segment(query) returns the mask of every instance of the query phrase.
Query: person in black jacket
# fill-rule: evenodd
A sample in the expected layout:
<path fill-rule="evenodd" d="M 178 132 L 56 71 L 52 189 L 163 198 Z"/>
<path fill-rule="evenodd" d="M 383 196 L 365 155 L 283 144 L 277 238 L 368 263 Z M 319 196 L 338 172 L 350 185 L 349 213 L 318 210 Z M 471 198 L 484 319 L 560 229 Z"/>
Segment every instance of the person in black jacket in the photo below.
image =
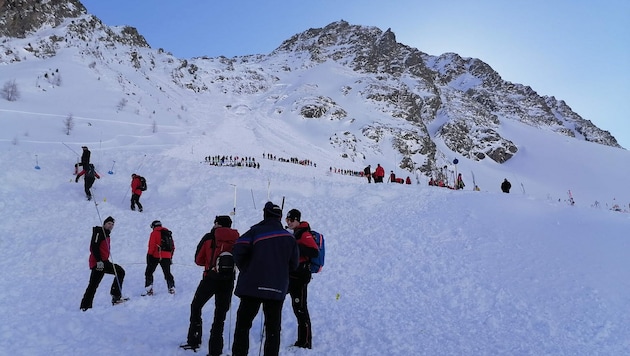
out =
<path fill-rule="evenodd" d="M 81 158 L 81 165 L 83 168 L 84 169 L 89 166 L 90 162 L 91 153 L 88 148 L 87 146 L 82 146 L 82 150 L 83 150 Z"/>
<path fill-rule="evenodd" d="M 75 179 L 75 182 L 78 183 L 79 178 L 84 175 L 84 191 L 86 195 L 87 200 L 92 200 L 91 188 L 96 179 L 100 179 L 100 175 L 96 172 L 93 164 L 88 164 L 90 165 L 85 166 L 82 171 L 78 173 Z"/>
<path fill-rule="evenodd" d="M 506 193 L 510 193 L 509 192 L 511 188 L 511 183 L 505 178 L 501 185 L 501 188 L 502 192 Z"/>
<path fill-rule="evenodd" d="M 239 236 L 238 231 L 231 228 L 232 220 L 228 215 L 215 216 L 214 225 L 210 232 L 205 234 L 197 246 L 195 257 L 195 264 L 205 267 L 203 277 L 198 286 L 190 306 L 190 322 L 186 344 L 180 346 L 183 348 L 195 350 L 200 347 L 202 336 L 202 307 L 214 296 L 215 302 L 214 318 L 210 332 L 208 356 L 218 356 L 222 354 L 224 344 L 223 339 L 224 321 L 229 310 L 234 286 L 235 272 L 232 264 L 231 270 L 219 268 L 228 264 L 216 263 L 222 258 L 229 259 L 230 255 L 225 255 L 226 252 L 231 253 L 234 244 Z"/>
<path fill-rule="evenodd" d="M 249 333 L 253 321 L 262 305 L 265 321 L 265 329 L 266 337 L 264 345 L 264 356 L 274 356 L 279 354 L 282 311 L 283 302 L 288 291 L 289 273 L 298 267 L 299 255 L 298 246 L 292 234 L 284 229 L 281 223 L 282 213 L 281 208 L 271 202 L 267 202 L 263 210 L 264 220 L 253 226 L 239 238 L 233 248 L 233 253 L 236 264 L 240 271 L 237 282 L 235 293 L 240 299 L 236 320 L 234 339 L 232 349 L 232 356 L 247 356 L 249 348 Z"/>
<path fill-rule="evenodd" d="M 365 167 L 363 171 L 365 177 L 367 177 L 368 183 L 371 183 L 371 165 L 369 165 Z"/>

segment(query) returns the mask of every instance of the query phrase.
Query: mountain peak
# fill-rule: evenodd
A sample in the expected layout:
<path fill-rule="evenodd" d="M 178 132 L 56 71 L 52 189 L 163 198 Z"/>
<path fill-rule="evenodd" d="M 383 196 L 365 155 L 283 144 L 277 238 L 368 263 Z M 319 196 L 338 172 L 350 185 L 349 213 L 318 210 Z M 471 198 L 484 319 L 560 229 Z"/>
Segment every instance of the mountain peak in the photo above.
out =
<path fill-rule="evenodd" d="M 87 13 L 86 8 L 77 0 L 53 0 L 49 1 L 33 0 L 0 0 L 0 36 L 24 38 L 29 34 L 46 25 L 53 27 L 60 25 L 67 18 L 75 18 Z"/>

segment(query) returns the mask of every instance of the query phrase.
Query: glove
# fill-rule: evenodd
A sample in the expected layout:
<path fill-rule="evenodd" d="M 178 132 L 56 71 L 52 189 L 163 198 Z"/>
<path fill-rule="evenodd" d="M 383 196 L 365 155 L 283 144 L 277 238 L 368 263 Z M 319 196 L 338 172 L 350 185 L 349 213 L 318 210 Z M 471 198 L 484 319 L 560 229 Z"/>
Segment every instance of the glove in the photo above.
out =
<path fill-rule="evenodd" d="M 102 261 L 98 261 L 96 264 L 96 270 L 98 271 L 102 271 L 104 268 L 104 262 Z"/>
<path fill-rule="evenodd" d="M 75 179 L 75 183 L 78 183 L 79 177 L 78 175 Z"/>

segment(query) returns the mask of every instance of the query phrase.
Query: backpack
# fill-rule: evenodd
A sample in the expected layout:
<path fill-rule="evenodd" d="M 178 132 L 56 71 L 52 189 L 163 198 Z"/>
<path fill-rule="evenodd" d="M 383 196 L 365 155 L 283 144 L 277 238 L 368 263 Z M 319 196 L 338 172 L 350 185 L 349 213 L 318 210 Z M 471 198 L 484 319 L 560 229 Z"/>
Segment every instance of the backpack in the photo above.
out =
<path fill-rule="evenodd" d="M 146 179 L 142 176 L 140 176 L 139 179 L 141 184 L 139 188 L 141 191 L 145 191 L 147 190 L 147 186 Z"/>
<path fill-rule="evenodd" d="M 234 258 L 231 252 L 224 251 L 217 256 L 215 265 L 213 269 L 219 276 L 232 278 L 234 276 L 235 264 Z"/>
<path fill-rule="evenodd" d="M 162 229 L 161 232 L 161 240 L 160 247 L 161 251 L 168 252 L 172 252 L 173 250 L 174 244 L 171 231 L 166 229 Z"/>
<path fill-rule="evenodd" d="M 90 164 L 86 169 L 85 177 L 87 178 L 91 178 L 91 179 L 95 178 L 95 169 L 94 165 Z"/>
<path fill-rule="evenodd" d="M 319 273 L 322 269 L 324 265 L 325 253 L 325 241 L 323 235 L 313 230 L 310 231 L 310 232 L 318 247 L 319 253 L 318 257 L 312 258 L 310 260 L 310 269 L 311 273 Z"/>

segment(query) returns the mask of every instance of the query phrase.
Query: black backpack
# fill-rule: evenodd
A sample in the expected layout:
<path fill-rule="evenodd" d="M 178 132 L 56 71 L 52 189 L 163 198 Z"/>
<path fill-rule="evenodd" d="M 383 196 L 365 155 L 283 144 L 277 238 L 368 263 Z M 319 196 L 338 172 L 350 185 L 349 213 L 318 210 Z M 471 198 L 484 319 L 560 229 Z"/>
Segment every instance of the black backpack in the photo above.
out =
<path fill-rule="evenodd" d="M 215 257 L 215 262 L 211 269 L 218 274 L 219 277 L 226 278 L 234 278 L 235 264 L 234 257 L 231 252 L 225 251 L 221 252 L 218 256 L 215 256 L 217 252 L 216 249 L 216 237 L 214 237 L 212 244 L 212 256 Z"/>
<path fill-rule="evenodd" d="M 174 251 L 173 250 L 174 244 L 171 231 L 166 229 L 162 229 L 161 232 L 161 242 L 160 247 L 161 251 L 170 252 Z"/>
<path fill-rule="evenodd" d="M 91 178 L 91 179 L 95 178 L 95 168 L 93 164 L 89 164 L 87 168 L 85 168 L 86 170 L 85 177 L 87 178 Z"/>
<path fill-rule="evenodd" d="M 235 269 L 235 262 L 232 253 L 228 252 L 223 252 L 217 257 L 216 262 L 213 268 L 218 275 L 222 277 L 226 277 L 233 278 Z"/>
<path fill-rule="evenodd" d="M 140 176 L 139 179 L 141 184 L 139 188 L 141 191 L 145 191 L 147 190 L 147 186 L 146 179 L 142 176 Z"/>

